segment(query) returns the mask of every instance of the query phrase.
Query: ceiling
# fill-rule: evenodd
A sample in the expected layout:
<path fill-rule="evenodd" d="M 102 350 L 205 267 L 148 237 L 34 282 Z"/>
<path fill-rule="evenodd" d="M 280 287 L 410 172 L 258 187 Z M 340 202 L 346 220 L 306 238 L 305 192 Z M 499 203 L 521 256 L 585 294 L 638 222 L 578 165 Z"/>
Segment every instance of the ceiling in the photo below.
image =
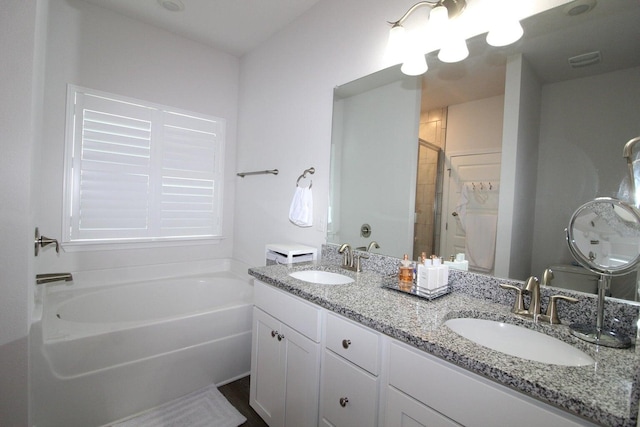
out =
<path fill-rule="evenodd" d="M 167 0 L 84 0 L 91 3 L 154 26 L 159 27 L 176 34 L 205 44 L 239 57 L 255 48 L 315 5 L 320 0 L 168 0 L 174 5 L 183 10 L 172 12 L 160 5 Z"/>

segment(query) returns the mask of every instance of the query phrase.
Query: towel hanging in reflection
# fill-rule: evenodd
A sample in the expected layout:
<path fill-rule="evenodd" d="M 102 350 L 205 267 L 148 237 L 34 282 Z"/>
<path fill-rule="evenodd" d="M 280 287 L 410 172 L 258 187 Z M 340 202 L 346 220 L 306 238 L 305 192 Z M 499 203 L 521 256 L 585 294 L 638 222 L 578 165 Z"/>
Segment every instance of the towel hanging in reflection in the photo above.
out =
<path fill-rule="evenodd" d="M 298 187 L 297 185 L 289 211 L 289 218 L 291 222 L 300 227 L 311 227 L 313 224 L 313 201 L 311 189 L 310 187 Z"/>

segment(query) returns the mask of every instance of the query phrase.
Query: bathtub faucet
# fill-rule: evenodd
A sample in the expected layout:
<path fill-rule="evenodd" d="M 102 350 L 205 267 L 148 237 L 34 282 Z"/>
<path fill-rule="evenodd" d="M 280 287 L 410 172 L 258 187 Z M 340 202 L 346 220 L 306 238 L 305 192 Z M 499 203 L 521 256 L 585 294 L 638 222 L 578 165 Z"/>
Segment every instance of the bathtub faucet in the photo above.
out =
<path fill-rule="evenodd" d="M 36 285 L 52 282 L 65 280 L 64 281 L 73 281 L 72 273 L 50 273 L 46 274 L 36 274 Z"/>

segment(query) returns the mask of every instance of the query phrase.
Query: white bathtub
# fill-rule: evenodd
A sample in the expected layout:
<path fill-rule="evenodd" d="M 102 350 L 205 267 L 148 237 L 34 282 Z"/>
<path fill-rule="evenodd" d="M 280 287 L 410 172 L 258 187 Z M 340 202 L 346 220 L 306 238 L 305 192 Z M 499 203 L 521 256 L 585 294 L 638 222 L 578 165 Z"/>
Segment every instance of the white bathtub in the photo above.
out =
<path fill-rule="evenodd" d="M 226 271 L 199 276 L 136 282 L 125 284 L 81 288 L 49 285 L 43 295 L 41 320 L 32 325 L 32 383 L 33 425 L 38 426 L 100 426 L 150 408 L 213 383 L 220 385 L 248 374 L 250 370 L 251 332 L 251 307 L 253 300 L 253 287 L 247 279 Z"/>

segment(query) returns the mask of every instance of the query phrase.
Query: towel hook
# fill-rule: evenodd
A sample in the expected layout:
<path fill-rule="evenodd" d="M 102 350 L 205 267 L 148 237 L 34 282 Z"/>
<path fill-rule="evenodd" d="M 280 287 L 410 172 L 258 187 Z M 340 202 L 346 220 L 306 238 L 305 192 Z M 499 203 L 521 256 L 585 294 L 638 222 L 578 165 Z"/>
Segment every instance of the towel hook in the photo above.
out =
<path fill-rule="evenodd" d="M 305 178 L 307 177 L 307 173 L 312 174 L 316 173 L 315 172 L 315 168 L 313 167 L 310 168 L 305 170 L 304 170 L 303 174 L 299 176 L 296 182 L 296 187 L 300 186 L 299 185 L 300 180 Z M 311 181 L 308 188 L 311 189 L 312 185 L 312 181 Z"/>

